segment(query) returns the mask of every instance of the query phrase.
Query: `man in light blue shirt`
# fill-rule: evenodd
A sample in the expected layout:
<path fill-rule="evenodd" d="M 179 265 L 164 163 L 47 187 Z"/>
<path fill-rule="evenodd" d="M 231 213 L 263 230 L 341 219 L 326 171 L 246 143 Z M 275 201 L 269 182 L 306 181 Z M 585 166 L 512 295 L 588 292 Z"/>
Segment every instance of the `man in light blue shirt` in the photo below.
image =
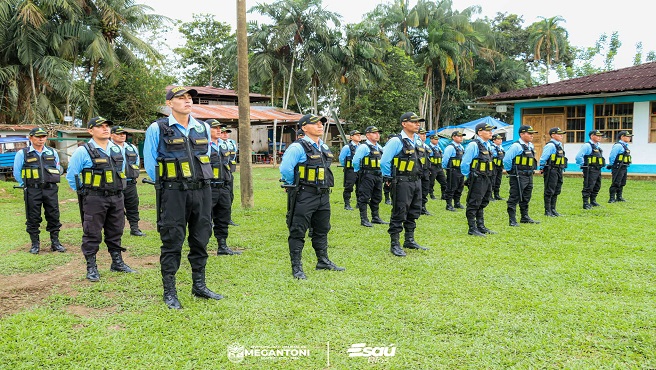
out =
<path fill-rule="evenodd" d="M 519 133 L 520 139 L 511 145 L 505 155 L 503 162 L 510 179 L 510 194 L 507 203 L 507 210 L 509 217 L 509 225 L 515 227 L 519 226 L 516 220 L 516 206 L 519 205 L 521 216 L 520 223 L 538 224 L 540 221 L 533 220 L 529 215 L 529 203 L 532 195 L 534 170 L 537 168 L 537 158 L 535 158 L 534 147 L 532 143 L 533 136 L 536 132 L 531 126 L 523 125 L 519 129 Z"/>
<path fill-rule="evenodd" d="M 609 191 L 610 197 L 608 202 L 610 203 L 627 201 L 623 197 L 623 189 L 626 184 L 628 168 L 632 162 L 631 156 L 631 152 L 629 148 L 629 144 L 633 136 L 630 132 L 625 130 L 617 133 L 618 140 L 612 147 L 609 157 L 609 163 L 607 167 L 612 170 L 612 182 Z"/>
<path fill-rule="evenodd" d="M 446 169 L 446 191 L 444 197 L 446 201 L 446 210 L 454 212 L 458 209 L 464 209 L 460 201 L 464 188 L 464 177 L 461 172 L 461 162 L 464 151 L 462 144 L 464 136 L 461 131 L 456 130 L 451 133 L 452 142 L 445 147 L 442 164 L 443 168 Z"/>
<path fill-rule="evenodd" d="M 365 133 L 367 139 L 365 143 L 358 146 L 353 159 L 353 168 L 359 179 L 359 183 L 357 191 L 358 205 L 361 221 L 361 225 L 367 227 L 373 227 L 373 224 L 388 224 L 379 217 L 379 205 L 382 200 L 382 193 L 383 181 L 380 169 L 380 161 L 382 154 L 382 147 L 378 144 L 380 137 L 380 130 L 375 126 L 370 126 L 366 128 Z M 367 204 L 370 207 L 372 216 L 371 222 L 369 221 L 367 211 Z"/>
<path fill-rule="evenodd" d="M 351 141 L 340 150 L 339 160 L 340 164 L 343 168 L 344 176 L 343 184 L 344 188 L 343 192 L 344 208 L 346 210 L 353 210 L 350 204 L 351 196 L 355 188 L 356 196 L 357 198 L 357 187 L 358 179 L 353 167 L 354 166 L 353 159 L 361 140 L 361 133 L 357 130 L 351 130 L 349 136 Z"/>
<path fill-rule="evenodd" d="M 20 150 L 15 154 L 13 172 L 14 177 L 23 188 L 26 217 L 26 230 L 30 237 L 31 245 L 30 253 L 38 254 L 40 250 L 40 240 L 41 208 L 43 208 L 44 216 L 47 222 L 46 230 L 50 235 L 52 251 L 62 252 L 66 250 L 59 241 L 59 234 L 61 227 L 58 197 L 58 183 L 60 182 L 61 168 L 58 155 L 55 149 L 45 145 L 47 138 L 47 133 L 41 126 L 31 130 L 29 134 L 30 145 L 26 148 Z"/>
<path fill-rule="evenodd" d="M 561 192 L 563 181 L 563 172 L 567 166 L 567 159 L 562 142 L 563 136 L 566 132 L 557 127 L 549 129 L 549 134 L 551 139 L 544 147 L 539 163 L 540 169 L 543 174 L 544 184 L 544 199 L 545 215 L 551 217 L 557 217 L 561 215 L 556 211 L 557 198 Z"/>
<path fill-rule="evenodd" d="M 580 166 L 583 173 L 584 180 L 582 192 L 583 205 L 583 209 L 587 210 L 601 205 L 595 200 L 601 188 L 601 179 L 602 181 L 601 170 L 605 165 L 605 161 L 603 155 L 603 151 L 599 145 L 603 137 L 603 133 L 598 130 L 592 130 L 589 134 L 590 141 L 582 145 L 576 157 L 576 163 Z"/>
<path fill-rule="evenodd" d="M 137 179 L 140 174 L 140 156 L 137 148 L 127 141 L 127 131 L 124 127 L 116 125 L 111 128 L 111 142 L 121 148 L 121 152 L 124 158 L 123 167 L 123 172 L 125 173 L 127 185 L 123 192 L 124 197 L 125 211 L 126 217 L 130 226 L 130 235 L 142 237 L 146 235 L 139 228 L 139 197 L 137 189 Z"/>

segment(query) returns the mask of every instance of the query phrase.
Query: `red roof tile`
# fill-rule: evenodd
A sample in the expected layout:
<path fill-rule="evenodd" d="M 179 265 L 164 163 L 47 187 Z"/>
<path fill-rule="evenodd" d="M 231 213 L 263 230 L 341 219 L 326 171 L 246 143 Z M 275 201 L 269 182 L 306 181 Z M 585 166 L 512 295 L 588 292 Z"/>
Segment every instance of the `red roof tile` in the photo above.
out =
<path fill-rule="evenodd" d="M 635 66 L 562 81 L 554 83 L 505 92 L 478 98 L 477 101 L 523 100 L 554 97 L 572 96 L 590 94 L 632 92 L 636 91 L 656 89 L 656 61 Z"/>
<path fill-rule="evenodd" d="M 287 122 L 297 122 L 304 115 L 288 110 L 284 110 L 280 108 L 267 106 L 250 106 L 250 117 L 252 122 L 266 122 L 270 123 L 277 119 L 280 123 Z M 200 105 L 196 104 L 192 106 L 192 117 L 200 119 L 205 119 L 214 118 L 221 121 L 237 121 L 239 118 L 238 106 L 226 105 Z"/>
<path fill-rule="evenodd" d="M 199 95 L 203 95 L 226 96 L 237 97 L 238 93 L 234 90 L 228 89 L 223 89 L 210 86 L 185 86 L 186 88 L 191 89 L 195 89 Z M 266 95 L 258 94 L 254 93 L 250 93 L 249 96 L 253 98 L 265 98 L 270 100 L 270 96 Z M 166 87 L 167 91 L 173 87 L 178 85 L 170 85 Z"/>

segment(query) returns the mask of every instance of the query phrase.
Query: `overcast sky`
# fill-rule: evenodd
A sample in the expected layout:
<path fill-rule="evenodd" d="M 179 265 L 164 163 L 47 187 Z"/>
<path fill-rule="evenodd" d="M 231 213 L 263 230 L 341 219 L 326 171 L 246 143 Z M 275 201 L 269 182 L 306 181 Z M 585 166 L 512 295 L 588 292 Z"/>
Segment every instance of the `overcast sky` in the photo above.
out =
<path fill-rule="evenodd" d="M 560 16 L 566 20 L 562 25 L 569 33 L 570 44 L 582 47 L 592 46 L 603 32 L 609 35 L 618 30 L 622 45 L 615 60 L 615 68 L 630 67 L 636 51 L 635 44 L 642 40 L 644 57 L 649 50 L 656 50 L 656 38 L 653 34 L 654 15 L 656 7 L 651 1 L 633 0 L 593 2 L 572 0 L 525 1 L 490 0 L 453 0 L 453 8 L 460 10 L 473 5 L 482 5 L 481 17 L 487 16 L 491 18 L 498 12 L 514 13 L 523 16 L 525 27 L 538 20 L 540 15 L 546 17 Z M 151 6 L 155 13 L 184 21 L 191 21 L 192 14 L 205 13 L 214 14 L 217 20 L 230 24 L 234 29 L 236 25 L 236 0 L 203 1 L 191 0 L 185 2 L 162 0 L 136 0 L 139 2 Z M 341 15 L 345 23 L 356 23 L 362 19 L 362 15 L 373 9 L 376 5 L 390 2 L 387 0 L 323 0 L 324 7 Z M 258 3 L 270 3 L 274 0 L 246 0 L 247 10 Z M 246 18 L 260 22 L 269 22 L 268 18 L 262 18 L 255 14 L 248 13 Z M 173 44 L 181 42 L 179 36 L 175 33 L 166 36 Z M 417 0 L 410 0 L 411 8 Z"/>

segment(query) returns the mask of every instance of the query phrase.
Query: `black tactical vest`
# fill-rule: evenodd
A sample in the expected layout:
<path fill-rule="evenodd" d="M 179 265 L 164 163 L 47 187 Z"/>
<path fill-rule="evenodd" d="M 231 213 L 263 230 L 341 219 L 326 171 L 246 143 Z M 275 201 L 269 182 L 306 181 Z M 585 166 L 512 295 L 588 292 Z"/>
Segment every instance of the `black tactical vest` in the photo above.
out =
<path fill-rule="evenodd" d="M 621 145 L 622 145 L 623 151 L 616 156 L 614 163 L 614 165 L 618 166 L 621 165 L 628 165 L 632 163 L 632 159 L 631 156 L 630 151 L 627 145 L 622 142 L 617 143 Z"/>
<path fill-rule="evenodd" d="M 326 189 L 334 186 L 334 177 L 330 168 L 333 158 L 333 154 L 325 143 L 318 149 L 305 139 L 296 141 L 304 148 L 306 156 L 306 161 L 300 162 L 296 165 L 295 173 L 298 178 L 299 185 L 317 187 L 317 188 Z"/>
<path fill-rule="evenodd" d="M 493 145 L 493 147 L 496 152 L 497 156 L 493 158 L 493 162 L 496 167 L 503 167 L 503 160 L 505 156 L 505 152 L 501 146 Z"/>
<path fill-rule="evenodd" d="M 168 118 L 162 118 L 157 121 L 160 131 L 157 160 L 159 168 L 159 177 L 161 181 L 196 182 L 204 180 L 209 180 L 213 178 L 213 172 L 209 155 L 207 155 L 209 143 L 205 130 L 205 124 L 201 122 L 201 130 L 199 131 L 194 127 L 189 132 L 189 136 L 185 136 L 179 129 L 174 126 L 169 126 L 168 122 Z"/>
<path fill-rule="evenodd" d="M 365 143 L 369 149 L 369 153 L 367 156 L 363 157 L 360 164 L 360 168 L 364 170 L 380 170 L 380 160 L 382 156 L 382 151 L 375 146 L 368 144 L 370 143 Z"/>
<path fill-rule="evenodd" d="M 563 169 L 567 167 L 568 161 L 563 148 L 562 145 L 557 145 L 552 141 L 551 141 L 545 145 L 549 145 L 550 144 L 556 146 L 556 152 L 550 155 L 546 163 L 547 166 L 554 168 L 561 168 Z"/>
<path fill-rule="evenodd" d="M 35 150 L 28 152 L 30 147 L 22 149 L 24 154 L 24 160 L 21 172 L 21 177 L 26 185 L 34 185 L 48 183 L 60 183 L 60 172 L 57 168 L 57 161 L 54 153 L 54 149 L 44 146 L 40 157 Z"/>
<path fill-rule="evenodd" d="M 605 164 L 605 160 L 603 157 L 603 153 L 602 149 L 598 146 L 593 145 L 591 142 L 587 142 L 591 147 L 592 151 L 590 155 L 584 156 L 584 165 L 595 168 L 602 168 Z"/>
<path fill-rule="evenodd" d="M 349 154 L 345 157 L 344 164 L 344 170 L 351 169 L 353 168 L 352 160 L 355 153 L 357 149 L 357 145 L 353 145 L 352 141 L 348 143 L 349 150 Z"/>
<path fill-rule="evenodd" d="M 448 168 L 455 168 L 460 169 L 461 162 L 464 151 L 463 149 L 453 143 L 448 144 L 450 145 L 455 149 L 455 153 L 454 156 L 449 159 Z"/>
<path fill-rule="evenodd" d="M 83 146 L 87 151 L 93 164 L 91 168 L 84 168 L 81 173 L 83 187 L 87 190 L 106 191 L 118 192 L 125 189 L 126 185 L 126 177 L 122 170 L 123 162 L 124 159 L 119 147 L 110 143 L 108 147 L 110 154 L 108 155 L 87 143 Z"/>
<path fill-rule="evenodd" d="M 442 165 L 442 152 L 437 144 L 434 148 L 432 145 L 430 147 L 432 152 L 432 156 L 430 157 L 430 161 L 433 166 L 437 166 L 441 167 Z"/>
<path fill-rule="evenodd" d="M 420 172 L 421 168 L 421 164 L 416 145 L 408 138 L 403 138 L 396 136 L 402 141 L 403 146 L 397 155 L 393 158 L 393 165 L 394 169 L 393 174 L 399 176 L 417 176 Z"/>
<path fill-rule="evenodd" d="M 527 144 L 523 144 L 518 141 L 516 143 L 520 144 L 522 148 L 522 152 L 513 159 L 513 169 L 521 171 L 534 171 L 537 167 L 537 162 L 535 158 L 534 150 L 530 148 Z"/>
<path fill-rule="evenodd" d="M 494 165 L 492 160 L 492 156 L 491 152 L 487 149 L 485 145 L 478 140 L 475 141 L 478 147 L 479 152 L 477 157 L 472 160 L 470 167 L 470 172 L 475 174 L 490 175 L 494 172 Z"/>
<path fill-rule="evenodd" d="M 124 144 L 125 154 L 125 174 L 126 178 L 134 180 L 138 178 L 140 174 L 139 168 L 137 148 L 133 145 L 129 143 L 125 142 Z"/>

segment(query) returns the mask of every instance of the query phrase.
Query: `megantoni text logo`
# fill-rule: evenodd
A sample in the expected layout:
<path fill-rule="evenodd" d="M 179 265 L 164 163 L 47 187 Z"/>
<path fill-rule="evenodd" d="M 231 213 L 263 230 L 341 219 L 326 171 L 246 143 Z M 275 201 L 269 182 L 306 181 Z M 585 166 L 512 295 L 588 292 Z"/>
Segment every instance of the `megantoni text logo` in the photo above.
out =
<path fill-rule="evenodd" d="M 236 343 L 228 346 L 227 351 L 229 360 L 234 363 L 240 363 L 247 357 L 257 357 L 268 360 L 277 360 L 282 358 L 291 359 L 297 359 L 301 357 L 306 357 L 310 356 L 310 350 L 305 346 L 252 346 L 246 347 Z"/>
<path fill-rule="evenodd" d="M 239 363 L 243 361 L 244 357 L 245 347 L 237 343 L 236 343 L 229 345 L 227 348 L 227 352 L 228 358 L 231 362 L 235 363 Z"/>
<path fill-rule="evenodd" d="M 383 357 L 391 357 L 395 356 L 396 348 L 395 344 L 391 344 L 388 346 L 369 346 L 365 343 L 358 343 L 350 345 L 352 346 L 347 350 L 349 357 L 363 357 L 368 358 L 368 362 L 383 362 L 387 360 Z"/>

